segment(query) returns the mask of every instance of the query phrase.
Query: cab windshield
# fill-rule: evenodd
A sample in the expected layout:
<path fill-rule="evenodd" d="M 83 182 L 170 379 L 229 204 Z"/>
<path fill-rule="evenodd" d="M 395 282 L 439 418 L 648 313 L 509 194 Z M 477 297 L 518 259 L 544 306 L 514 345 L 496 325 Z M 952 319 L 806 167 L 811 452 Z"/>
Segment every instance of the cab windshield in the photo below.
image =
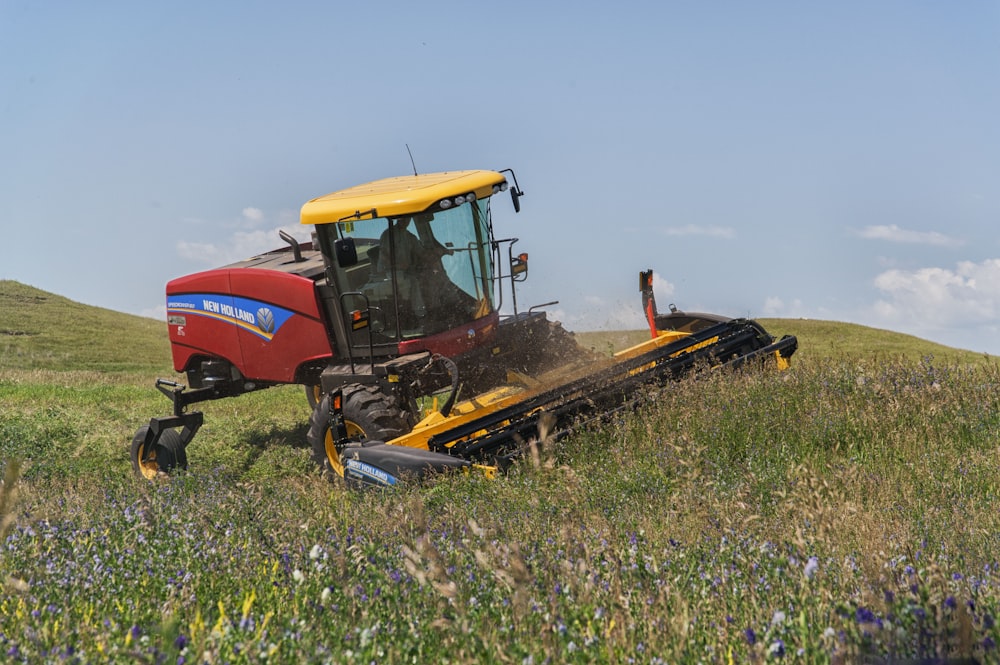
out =
<path fill-rule="evenodd" d="M 342 299 L 344 311 L 369 309 L 371 313 L 370 327 L 377 343 L 386 343 L 443 332 L 488 315 L 494 311 L 489 225 L 489 201 L 488 197 L 439 212 L 339 222 L 326 227 L 327 242 L 352 237 L 358 262 L 344 266 L 334 262 L 332 275 Z M 356 345 L 368 344 L 354 332 Z M 363 330 L 363 336 L 367 341 L 368 330 Z"/>

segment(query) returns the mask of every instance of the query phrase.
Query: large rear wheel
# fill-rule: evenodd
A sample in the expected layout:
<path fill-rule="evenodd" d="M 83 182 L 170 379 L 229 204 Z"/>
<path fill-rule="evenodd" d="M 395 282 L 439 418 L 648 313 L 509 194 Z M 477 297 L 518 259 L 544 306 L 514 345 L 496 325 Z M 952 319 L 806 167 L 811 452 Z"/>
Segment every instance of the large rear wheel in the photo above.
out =
<path fill-rule="evenodd" d="M 149 428 L 148 424 L 140 428 L 133 439 L 130 454 L 134 472 L 139 476 L 149 479 L 154 479 L 162 473 L 167 474 L 179 469 L 184 470 L 188 468 L 185 448 L 182 442 L 179 432 L 173 429 L 166 429 L 162 431 L 159 438 L 153 445 L 151 450 L 146 451 L 146 439 Z"/>
<path fill-rule="evenodd" d="M 378 387 L 354 384 L 343 387 L 343 412 L 347 436 L 353 440 L 388 441 L 409 432 L 412 428 L 405 412 L 397 406 L 395 400 L 381 392 Z M 330 427 L 330 395 L 324 395 L 313 411 L 307 438 L 312 448 L 314 461 L 320 466 L 321 471 L 343 477 L 344 471 L 339 452 L 336 447 L 336 441 Z"/>

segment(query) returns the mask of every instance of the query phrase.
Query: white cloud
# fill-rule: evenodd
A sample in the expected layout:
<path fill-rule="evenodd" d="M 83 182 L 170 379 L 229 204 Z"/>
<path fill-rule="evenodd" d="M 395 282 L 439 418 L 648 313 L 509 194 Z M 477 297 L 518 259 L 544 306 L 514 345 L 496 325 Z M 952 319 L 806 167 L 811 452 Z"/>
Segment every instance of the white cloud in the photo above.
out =
<path fill-rule="evenodd" d="M 263 220 L 264 216 L 263 211 L 257 208 L 253 207 L 245 207 L 242 212 L 242 216 L 246 219 L 256 222 Z"/>
<path fill-rule="evenodd" d="M 765 299 L 761 314 L 763 316 L 777 318 L 787 318 L 814 317 L 815 313 L 806 309 L 801 299 L 794 299 L 788 302 L 777 296 L 770 296 Z"/>
<path fill-rule="evenodd" d="M 247 259 L 285 245 L 278 236 L 278 231 L 283 230 L 302 242 L 308 241 L 308 230 L 299 225 L 262 230 L 234 232 L 225 242 L 215 243 L 180 241 L 176 246 L 178 255 L 182 258 L 211 266 L 219 266 Z"/>
<path fill-rule="evenodd" d="M 657 273 L 654 273 L 653 278 L 653 285 L 654 295 L 658 297 L 671 296 L 675 294 L 676 290 L 676 286 L 664 278 Z"/>
<path fill-rule="evenodd" d="M 690 224 L 680 227 L 669 227 L 662 230 L 664 234 L 670 236 L 685 236 L 700 235 L 724 239 L 734 239 L 736 236 L 736 231 L 730 227 L 706 226 L 700 226 Z"/>
<path fill-rule="evenodd" d="M 763 310 L 763 314 L 770 316 L 779 316 L 785 311 L 785 305 L 783 299 L 772 296 L 765 299 Z"/>
<path fill-rule="evenodd" d="M 875 278 L 874 284 L 885 296 L 873 305 L 873 311 L 881 320 L 891 324 L 911 325 L 926 329 L 957 328 L 972 325 L 996 324 L 1000 318 L 1000 259 L 991 259 L 978 263 L 966 261 L 958 263 L 954 270 L 936 267 L 907 271 L 895 269 L 883 272 Z"/>
<path fill-rule="evenodd" d="M 927 232 L 904 229 L 896 225 L 881 225 L 869 226 L 858 232 L 859 236 L 867 239 L 884 240 L 897 243 L 918 244 L 948 247 L 956 247 L 965 243 L 960 239 L 951 237 L 938 232 L 932 231 Z"/>

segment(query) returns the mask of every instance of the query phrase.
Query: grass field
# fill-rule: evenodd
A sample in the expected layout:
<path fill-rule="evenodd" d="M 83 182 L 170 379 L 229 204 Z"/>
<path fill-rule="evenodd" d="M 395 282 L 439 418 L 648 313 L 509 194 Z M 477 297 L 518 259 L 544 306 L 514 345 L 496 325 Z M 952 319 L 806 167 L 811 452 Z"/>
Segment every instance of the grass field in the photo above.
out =
<path fill-rule="evenodd" d="M 556 663 L 931 662 L 944 658 L 996 662 L 1000 605 L 1000 443 L 1000 368 L 994 359 L 883 331 L 830 322 L 763 320 L 769 332 L 798 335 L 801 347 L 789 372 L 715 372 L 650 393 L 646 405 L 628 417 L 579 433 L 524 460 L 497 481 L 459 474 L 388 492 L 349 492 L 317 476 L 303 439 L 309 410 L 301 390 L 290 386 L 205 405 L 206 425 L 189 450 L 191 471 L 162 483 L 132 478 L 127 447 L 135 428 L 170 405 L 151 385 L 156 376 L 172 376 L 163 324 L 80 305 L 12 282 L 0 282 L 0 452 L 6 477 L 0 495 L 0 662 L 154 663 Z M 598 350 L 620 349 L 642 333 L 580 334 L 581 342 Z"/>

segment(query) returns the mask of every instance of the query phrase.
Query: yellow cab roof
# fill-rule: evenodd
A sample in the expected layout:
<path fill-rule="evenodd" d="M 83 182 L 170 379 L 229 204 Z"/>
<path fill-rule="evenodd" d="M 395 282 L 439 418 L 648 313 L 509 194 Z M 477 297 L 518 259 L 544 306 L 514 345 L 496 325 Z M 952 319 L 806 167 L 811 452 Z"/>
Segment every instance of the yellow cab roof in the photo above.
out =
<path fill-rule="evenodd" d="M 376 217 L 390 217 L 421 212 L 443 199 L 474 192 L 479 199 L 493 195 L 493 187 L 507 181 L 499 172 L 484 170 L 467 170 L 392 177 L 358 185 L 310 200 L 301 207 L 301 224 L 324 224 Z"/>

